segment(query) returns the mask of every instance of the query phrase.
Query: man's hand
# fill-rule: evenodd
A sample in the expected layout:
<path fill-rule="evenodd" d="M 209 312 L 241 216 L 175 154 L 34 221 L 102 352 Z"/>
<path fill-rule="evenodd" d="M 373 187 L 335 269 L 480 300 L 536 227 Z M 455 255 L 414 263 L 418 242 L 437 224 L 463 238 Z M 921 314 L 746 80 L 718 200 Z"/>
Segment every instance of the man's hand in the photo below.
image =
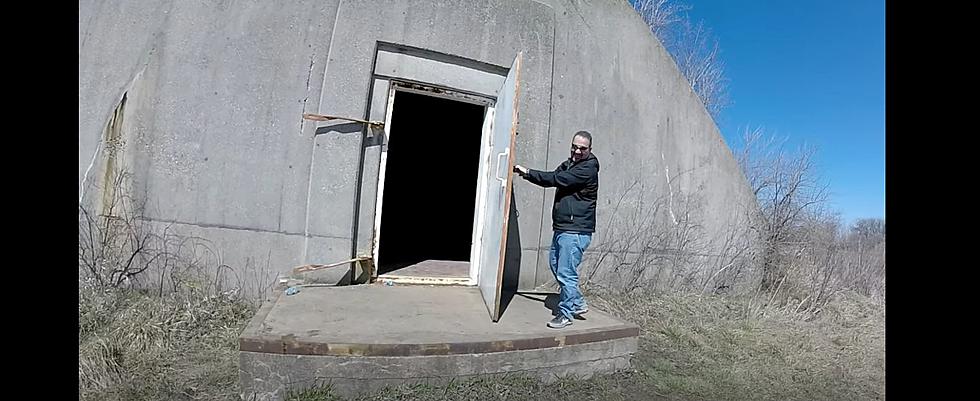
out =
<path fill-rule="evenodd" d="M 514 172 L 518 173 L 519 175 L 524 176 L 528 174 L 528 170 L 527 168 L 520 165 L 515 165 L 514 168 Z"/>

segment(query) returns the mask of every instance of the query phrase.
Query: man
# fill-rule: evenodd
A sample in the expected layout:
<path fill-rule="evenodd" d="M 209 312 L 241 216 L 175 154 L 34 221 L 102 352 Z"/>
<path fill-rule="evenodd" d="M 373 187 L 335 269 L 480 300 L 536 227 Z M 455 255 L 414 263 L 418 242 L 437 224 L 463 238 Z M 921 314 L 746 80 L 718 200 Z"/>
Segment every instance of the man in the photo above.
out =
<path fill-rule="evenodd" d="M 534 184 L 544 187 L 556 187 L 552 216 L 554 232 L 549 257 L 550 267 L 560 287 L 558 314 L 546 326 L 557 329 L 571 325 L 573 317 L 586 313 L 588 308 L 578 286 L 578 267 L 595 231 L 595 221 L 597 198 L 599 161 L 591 152 L 592 136 L 588 131 L 579 131 L 572 138 L 570 158 L 566 160 L 551 172 L 529 169 L 520 165 L 515 165 L 514 170 L 524 179 Z"/>

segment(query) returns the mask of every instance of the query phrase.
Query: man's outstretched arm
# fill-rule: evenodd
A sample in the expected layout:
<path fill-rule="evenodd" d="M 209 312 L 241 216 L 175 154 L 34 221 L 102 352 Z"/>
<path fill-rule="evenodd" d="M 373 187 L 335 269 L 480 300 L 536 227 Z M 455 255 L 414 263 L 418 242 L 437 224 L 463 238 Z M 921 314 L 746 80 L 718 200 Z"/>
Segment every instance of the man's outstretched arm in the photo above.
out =
<path fill-rule="evenodd" d="M 529 169 L 519 165 L 515 165 L 515 170 L 521 177 L 534 184 L 544 187 L 553 187 L 572 188 L 585 185 L 595 173 L 595 169 L 591 161 L 586 161 L 575 165 L 570 169 L 563 171 L 544 171 Z"/>

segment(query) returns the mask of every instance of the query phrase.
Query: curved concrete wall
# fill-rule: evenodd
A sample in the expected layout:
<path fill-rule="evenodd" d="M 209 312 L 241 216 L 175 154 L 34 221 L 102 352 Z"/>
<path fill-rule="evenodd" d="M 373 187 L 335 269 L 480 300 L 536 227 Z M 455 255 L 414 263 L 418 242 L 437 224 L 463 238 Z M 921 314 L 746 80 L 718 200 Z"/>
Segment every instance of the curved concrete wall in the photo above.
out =
<path fill-rule="evenodd" d="M 550 169 L 566 158 L 571 134 L 583 128 L 594 133 L 594 151 L 602 162 L 599 219 L 590 264 L 596 264 L 603 248 L 614 254 L 602 259 L 596 281 L 617 280 L 613 267 L 639 251 L 614 240 L 631 233 L 622 229 L 656 205 L 664 204 L 654 219 L 665 228 L 689 215 L 708 245 L 698 249 L 709 255 L 730 227 L 746 227 L 741 215 L 754 212 L 754 199 L 717 128 L 661 44 L 625 1 L 472 1 L 468 0 L 296 1 L 280 4 L 258 1 L 184 2 L 168 0 L 83 1 L 79 5 L 79 202 L 98 205 L 107 158 L 133 172 L 133 192 L 149 201 L 146 219 L 210 240 L 225 265 L 232 266 L 238 279 L 258 283 L 299 264 L 336 262 L 369 249 L 379 147 L 359 125 L 302 121 L 303 112 L 376 119 L 379 88 L 374 65 L 379 42 L 408 46 L 507 69 L 518 51 L 524 51 L 516 161 L 533 168 Z M 550 206 L 553 193 L 515 179 L 516 243 L 508 255 L 519 267 L 520 288 L 530 289 L 548 281 L 547 250 L 551 240 Z M 125 94 L 126 100 L 119 140 L 106 140 L 104 129 Z"/>

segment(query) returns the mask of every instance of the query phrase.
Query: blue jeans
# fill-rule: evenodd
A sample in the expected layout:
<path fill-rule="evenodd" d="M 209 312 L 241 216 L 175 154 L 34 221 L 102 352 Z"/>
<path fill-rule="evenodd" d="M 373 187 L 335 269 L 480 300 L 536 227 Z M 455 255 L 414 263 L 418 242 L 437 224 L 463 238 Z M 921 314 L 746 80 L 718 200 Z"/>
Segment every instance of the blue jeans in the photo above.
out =
<path fill-rule="evenodd" d="M 549 255 L 549 263 L 552 271 L 560 287 L 559 301 L 559 314 L 569 319 L 573 319 L 573 312 L 586 308 L 585 300 L 579 289 L 579 277 L 577 269 L 582 260 L 583 254 L 591 242 L 592 234 L 566 231 L 555 231 L 553 237 Z"/>

